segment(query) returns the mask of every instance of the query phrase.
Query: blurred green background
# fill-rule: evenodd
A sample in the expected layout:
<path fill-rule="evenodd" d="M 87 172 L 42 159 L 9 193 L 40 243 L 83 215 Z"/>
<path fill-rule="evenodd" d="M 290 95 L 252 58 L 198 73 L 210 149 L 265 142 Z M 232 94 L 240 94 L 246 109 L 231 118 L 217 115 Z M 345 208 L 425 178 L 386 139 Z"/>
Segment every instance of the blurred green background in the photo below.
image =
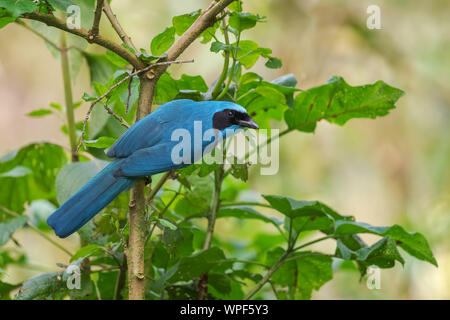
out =
<path fill-rule="evenodd" d="M 450 299 L 450 245 L 448 233 L 450 226 L 450 14 L 450 2 L 446 0 L 387 1 L 289 0 L 245 0 L 243 10 L 266 16 L 268 21 L 246 33 L 245 37 L 273 50 L 274 55 L 284 60 L 282 69 L 267 70 L 261 61 L 253 68 L 267 79 L 273 79 L 287 73 L 293 73 L 299 81 L 298 87 L 305 89 L 322 84 L 332 75 L 341 75 L 353 86 L 382 80 L 407 92 L 397 104 L 398 108 L 386 117 L 373 120 L 352 120 L 343 127 L 320 122 L 315 134 L 291 133 L 282 139 L 280 145 L 280 170 L 276 176 L 260 176 L 259 170 L 252 169 L 249 188 L 263 194 L 279 194 L 305 200 L 321 200 L 342 213 L 354 215 L 357 220 L 376 225 L 402 224 L 406 229 L 420 231 L 428 239 L 439 264 L 439 268 L 403 255 L 408 260 L 403 269 L 400 264 L 392 269 L 381 271 L 381 290 L 369 290 L 356 272 L 340 271 L 312 298 L 351 299 L 375 298 L 380 299 Z M 61 119 L 54 115 L 36 120 L 24 115 L 32 110 L 48 106 L 49 102 L 64 103 L 60 64 L 52 56 L 41 39 L 18 25 L 11 24 L 0 32 L 0 155 L 32 142 L 42 140 L 68 145 L 67 137 L 60 131 Z M 148 48 L 151 38 L 170 24 L 172 16 L 207 7 L 210 1 L 198 0 L 181 1 L 114 0 L 112 6 L 122 24 L 138 47 Z M 57 270 L 55 262 L 67 262 L 67 256 L 24 229 L 15 235 L 29 256 L 30 267 L 7 270 L 7 282 L 16 283 L 44 271 Z M 197 42 L 184 53 L 182 58 L 195 58 L 195 64 L 170 66 L 170 72 L 176 76 L 182 73 L 201 74 L 210 84 L 218 75 L 222 67 L 221 57 L 210 52 L 208 47 Z M 243 222 L 234 220 L 218 222 L 216 235 L 249 246 L 258 233 L 268 232 L 263 225 L 255 221 Z M 89 73 L 83 64 L 74 84 L 74 100 L 80 100 L 83 93 L 89 91 Z M 370 30 L 366 28 L 367 7 L 373 3 L 381 7 L 381 30 Z M 104 18 L 101 25 L 102 33 L 112 38 L 116 36 Z M 75 249 L 79 246 L 76 236 L 61 241 L 69 248 Z M 88 107 L 86 103 L 76 111 L 77 120 L 82 119 Z M 319 249 L 330 253 L 334 248 L 324 243 Z M 88 49 L 94 52 L 102 49 L 92 46 Z M 247 198 L 257 197 L 248 193 Z"/>

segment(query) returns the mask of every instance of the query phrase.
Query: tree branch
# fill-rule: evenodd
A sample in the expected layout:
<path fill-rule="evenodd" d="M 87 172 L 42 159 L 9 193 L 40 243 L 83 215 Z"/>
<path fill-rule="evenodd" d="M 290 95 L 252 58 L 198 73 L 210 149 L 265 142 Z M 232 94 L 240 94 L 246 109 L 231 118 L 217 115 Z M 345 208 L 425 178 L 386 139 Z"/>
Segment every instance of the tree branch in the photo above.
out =
<path fill-rule="evenodd" d="M 145 67 L 145 63 L 136 56 L 131 52 L 125 48 L 107 39 L 100 35 L 98 35 L 92 39 L 90 39 L 90 31 L 83 28 L 75 29 L 71 29 L 67 26 L 65 21 L 56 17 L 51 14 L 46 14 L 35 12 L 31 13 L 26 13 L 22 16 L 27 19 L 39 21 L 47 25 L 73 34 L 81 37 L 92 43 L 97 44 L 107 49 L 112 51 L 122 57 L 137 69 L 141 69 Z"/>
<path fill-rule="evenodd" d="M 220 0 L 219 2 L 213 1 L 206 10 L 205 9 L 186 32 L 176 40 L 174 44 L 166 52 L 167 56 L 165 60 L 170 61 L 177 59 L 183 51 L 199 37 L 203 31 L 212 26 L 213 26 L 216 21 L 216 16 L 225 9 L 228 5 L 235 0 Z M 150 93 L 153 100 L 153 98 L 155 85 L 161 75 L 167 70 L 168 66 L 159 66 L 154 69 L 154 77 L 152 80 L 151 91 Z M 146 115 L 151 112 L 151 103 L 144 111 Z"/>
<path fill-rule="evenodd" d="M 89 32 L 89 41 L 91 41 L 96 37 L 98 36 L 99 32 L 99 26 L 101 18 L 104 1 L 105 0 L 97 0 L 97 3 L 96 8 L 94 12 L 94 19 L 92 27 L 90 31 Z"/>
<path fill-rule="evenodd" d="M 107 0 L 104 4 L 103 10 L 105 13 L 112 26 L 122 41 L 127 45 L 137 51 L 137 50 L 131 39 L 125 32 L 121 26 L 118 20 L 116 15 L 113 12 Z"/>

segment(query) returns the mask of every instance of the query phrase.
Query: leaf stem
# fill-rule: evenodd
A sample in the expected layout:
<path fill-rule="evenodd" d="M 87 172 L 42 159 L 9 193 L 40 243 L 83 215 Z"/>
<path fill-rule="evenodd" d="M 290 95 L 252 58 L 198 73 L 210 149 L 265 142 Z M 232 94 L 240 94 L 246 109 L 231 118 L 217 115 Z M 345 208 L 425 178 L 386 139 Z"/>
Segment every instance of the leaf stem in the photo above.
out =
<path fill-rule="evenodd" d="M 77 141 L 75 123 L 74 116 L 73 99 L 71 79 L 70 72 L 69 61 L 67 47 L 67 37 L 65 31 L 60 31 L 60 48 L 61 64 L 63 80 L 67 121 L 67 125 L 70 143 L 71 148 L 72 162 L 77 162 L 79 158 L 78 154 L 77 145 Z"/>
<path fill-rule="evenodd" d="M 248 300 L 254 296 L 270 279 L 274 272 L 278 270 L 278 269 L 284 262 L 287 258 L 291 252 L 288 248 L 280 258 L 269 270 L 261 280 L 245 295 L 244 300 Z"/>
<path fill-rule="evenodd" d="M 70 256 L 73 256 L 73 253 L 69 251 L 69 250 L 65 248 L 57 242 L 52 239 L 46 234 L 36 227 L 27 221 L 26 223 L 27 227 L 28 227 L 35 232 L 61 250 L 66 253 Z M 14 217 L 20 217 L 21 215 L 5 207 L 0 205 L 0 209 L 6 213 L 7 214 Z"/>
<path fill-rule="evenodd" d="M 212 99 L 215 100 L 215 99 L 220 100 L 220 99 L 223 95 L 221 93 L 219 97 L 219 95 L 221 88 L 222 84 L 223 84 L 227 77 L 229 64 L 230 51 L 229 50 L 225 50 L 224 55 L 224 63 L 221 75 L 220 76 L 216 83 L 214 88 L 212 92 Z M 228 47 L 229 43 L 229 38 L 227 28 L 228 28 L 226 24 L 225 19 L 223 20 L 222 21 L 222 28 L 224 35 L 225 43 Z"/>

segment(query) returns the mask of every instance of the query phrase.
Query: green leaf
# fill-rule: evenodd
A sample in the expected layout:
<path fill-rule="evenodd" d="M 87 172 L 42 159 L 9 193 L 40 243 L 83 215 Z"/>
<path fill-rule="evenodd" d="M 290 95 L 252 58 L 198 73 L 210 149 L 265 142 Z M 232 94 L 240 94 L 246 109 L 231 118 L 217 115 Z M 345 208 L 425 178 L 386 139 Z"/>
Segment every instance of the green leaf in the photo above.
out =
<path fill-rule="evenodd" d="M 272 207 L 281 213 L 292 219 L 293 228 L 298 232 L 309 230 L 320 230 L 328 234 L 332 233 L 334 230 L 334 224 L 336 221 L 353 219 L 350 217 L 341 215 L 326 205 L 318 201 L 298 201 L 287 197 L 268 195 L 262 196 L 269 202 Z M 285 223 L 289 224 L 291 220 L 287 219 Z"/>
<path fill-rule="evenodd" d="M 67 161 L 67 157 L 64 149 L 60 146 L 47 143 L 38 143 L 28 145 L 16 151 L 10 153 L 0 158 L 0 175 L 9 172 L 5 177 L 0 177 L 0 184 L 2 192 L 0 192 L 0 204 L 18 213 L 23 213 L 25 203 L 30 203 L 34 200 L 41 199 L 54 199 L 54 189 L 55 179 L 58 171 Z M 29 169 L 33 173 L 24 175 L 24 171 L 20 169 L 19 173 L 12 177 L 11 170 L 17 167 L 24 167 Z M 2 217 L 0 214 L 0 221 Z"/>
<path fill-rule="evenodd" d="M 262 221 L 268 223 L 270 223 L 276 226 L 280 225 L 283 222 L 273 217 L 267 216 L 257 211 L 252 208 L 248 207 L 234 206 L 236 207 L 225 207 L 221 208 L 217 214 L 217 218 L 234 217 L 240 219 L 254 219 Z"/>
<path fill-rule="evenodd" d="M 99 245 L 95 244 L 90 244 L 81 248 L 71 257 L 70 262 L 72 262 L 81 258 L 85 258 L 90 256 L 97 255 L 101 254 L 103 251 L 101 247 Z"/>
<path fill-rule="evenodd" d="M 257 15 L 249 13 L 235 12 L 233 12 L 230 16 L 229 18 L 229 22 L 230 26 L 240 32 L 244 30 L 253 28 L 256 24 L 256 23 L 264 20 L 264 17 L 260 17 Z"/>
<path fill-rule="evenodd" d="M 57 209 L 53 203 L 47 200 L 41 200 L 33 200 L 29 206 L 28 210 L 31 216 L 31 220 L 30 222 L 41 230 L 50 231 L 51 229 L 46 222 L 47 218 Z"/>
<path fill-rule="evenodd" d="M 10 23 L 15 21 L 17 19 L 13 17 L 0 17 L 0 29 L 4 27 Z"/>
<path fill-rule="evenodd" d="M 238 46 L 239 48 L 237 52 L 237 60 L 247 69 L 251 68 L 256 62 L 260 56 L 267 57 L 267 59 L 272 52 L 271 49 L 259 47 L 257 43 L 253 41 L 249 40 L 241 40 Z M 230 46 L 236 47 L 236 42 Z"/>
<path fill-rule="evenodd" d="M 364 246 L 357 250 L 350 250 L 339 238 L 337 242 L 336 256 L 345 260 L 357 260 L 361 275 L 361 276 L 365 275 L 367 268 L 372 265 L 375 265 L 381 268 L 391 268 L 395 265 L 395 261 L 399 261 L 403 266 L 404 260 L 398 251 L 395 240 L 390 237 L 384 237 L 371 246 Z"/>
<path fill-rule="evenodd" d="M 32 117 L 42 117 L 53 113 L 53 111 L 49 109 L 37 109 L 39 110 L 34 110 L 28 113 L 27 116 Z"/>
<path fill-rule="evenodd" d="M 160 105 L 173 100 L 177 96 L 178 92 L 177 81 L 171 77 L 169 73 L 164 72 L 161 76 L 156 85 L 155 90 L 155 103 Z"/>
<path fill-rule="evenodd" d="M 220 42 L 216 41 L 211 43 L 210 51 L 213 52 L 217 53 L 223 50 L 224 51 L 229 51 L 233 49 L 236 49 L 237 47 L 231 45 L 227 45 L 227 44 Z"/>
<path fill-rule="evenodd" d="M 10 292 L 14 290 L 20 286 L 21 285 L 15 285 L 7 283 L 0 281 L 0 300 L 10 300 Z M 1 271 L 0 273 L 1 275 Z"/>
<path fill-rule="evenodd" d="M 102 168 L 109 163 L 105 161 L 97 160 L 96 161 L 71 163 L 64 166 L 59 172 L 56 178 L 55 184 L 56 194 L 57 200 L 59 204 L 63 204 L 68 198 L 82 187 L 86 183 L 98 173 Z"/>
<path fill-rule="evenodd" d="M 177 82 L 178 89 L 181 90 L 195 90 L 201 92 L 205 92 L 209 89 L 204 79 L 200 76 L 192 76 L 184 74 L 183 74 Z"/>
<path fill-rule="evenodd" d="M 282 66 L 282 62 L 281 59 L 273 57 L 270 57 L 265 64 L 266 67 L 274 69 L 283 67 Z"/>
<path fill-rule="evenodd" d="M 426 239 L 422 234 L 415 232 L 406 232 L 400 225 L 394 225 L 390 227 L 375 227 L 365 223 L 350 221 L 338 221 L 335 226 L 335 234 L 340 235 L 344 235 L 360 233 L 370 233 L 385 237 L 390 237 L 396 241 L 398 246 L 399 246 L 411 255 L 421 260 L 427 261 L 436 266 L 437 266 L 437 263 Z"/>
<path fill-rule="evenodd" d="M 26 224 L 28 220 L 28 216 L 21 216 L 11 219 L 4 223 L 0 223 L 0 246 L 2 246 L 6 244 L 9 240 L 12 234 L 16 231 L 21 228 Z"/>
<path fill-rule="evenodd" d="M 106 53 L 106 57 L 109 61 L 115 65 L 120 68 L 122 68 L 128 65 L 130 63 L 115 53 L 109 50 L 107 50 Z"/>
<path fill-rule="evenodd" d="M 185 14 L 173 17 L 172 22 L 173 26 L 175 29 L 176 34 L 180 36 L 190 27 L 199 16 L 201 12 L 201 9 Z"/>
<path fill-rule="evenodd" d="M 55 8 L 65 12 L 69 6 L 75 4 L 70 0 L 48 0 L 49 3 Z"/>
<path fill-rule="evenodd" d="M 170 281 L 172 282 L 181 281 L 189 281 L 194 278 L 198 277 L 207 272 L 219 264 L 225 262 L 226 258 L 222 250 L 216 247 L 213 247 L 208 249 L 187 257 L 182 258 L 177 271 Z"/>
<path fill-rule="evenodd" d="M 56 103 L 50 103 L 49 106 L 54 109 L 59 111 L 63 112 L 63 108 L 60 104 Z M 81 105 L 81 102 L 78 104 Z M 75 106 L 74 104 L 74 108 L 76 108 Z"/>
<path fill-rule="evenodd" d="M 12 178 L 22 177 L 31 174 L 32 172 L 29 168 L 22 166 L 17 166 L 12 169 L 12 170 L 0 174 L 0 177 L 14 177 Z"/>
<path fill-rule="evenodd" d="M 97 139 L 93 140 L 86 141 L 84 142 L 87 147 L 98 148 L 109 148 L 117 140 L 114 138 L 110 137 L 106 137 L 102 136 Z"/>
<path fill-rule="evenodd" d="M 83 53 L 82 53 L 89 43 L 84 39 L 73 34 L 67 33 L 67 48 L 74 48 L 74 50 L 69 50 L 68 53 L 70 72 L 71 77 L 74 82 L 80 70 L 83 59 Z M 38 21 L 32 20 L 30 24 L 34 31 L 42 35 L 54 43 L 59 43 L 60 39 L 60 33 L 61 31 L 55 28 L 50 28 L 45 24 Z M 55 48 L 54 46 L 47 42 L 44 43 L 52 55 L 58 60 L 60 60 L 60 51 Z M 82 21 L 84 16 L 82 11 L 81 13 Z"/>
<path fill-rule="evenodd" d="M 90 74 L 91 82 L 106 83 L 118 69 L 118 66 L 113 62 L 111 62 L 112 58 L 111 59 L 111 54 L 95 54 L 83 52 L 85 58 L 88 64 Z"/>
<path fill-rule="evenodd" d="M 191 176 L 187 177 L 188 182 L 192 187 L 191 191 L 185 194 L 186 195 L 176 203 L 175 208 L 176 213 L 184 217 L 186 217 L 204 214 L 209 209 L 209 205 L 212 197 L 213 189 L 213 179 L 208 175 L 204 177 L 195 176 Z"/>
<path fill-rule="evenodd" d="M 5 8 L 8 13 L 12 15 L 12 17 L 18 17 L 24 13 L 28 13 L 37 10 L 37 6 L 33 1 L 29 0 L 0 0 L 0 8 Z"/>
<path fill-rule="evenodd" d="M 313 290 L 318 290 L 327 282 L 331 280 L 333 275 L 332 270 L 332 261 L 331 257 L 319 253 L 305 252 L 300 252 L 289 255 L 289 259 L 293 259 L 283 263 L 279 268 L 272 276 L 271 279 L 275 284 L 289 289 L 289 294 L 291 299 L 310 299 Z M 284 254 L 284 250 L 279 247 L 267 252 L 267 265 L 273 265 Z"/>
<path fill-rule="evenodd" d="M 309 256 L 312 253 L 306 252 L 300 252 L 294 256 L 299 257 L 296 259 L 298 271 L 298 293 L 297 298 L 302 299 L 310 299 L 313 290 L 318 290 L 326 283 L 331 280 L 333 276 L 332 267 L 332 258 L 321 254 Z"/>
<path fill-rule="evenodd" d="M 230 168 L 230 172 L 232 176 L 245 182 L 248 180 L 248 166 L 246 163 L 242 164 L 237 163 L 233 163 Z"/>
<path fill-rule="evenodd" d="M 170 229 L 171 230 L 176 230 L 177 228 L 178 227 L 171 222 L 165 219 L 159 219 L 158 222 L 163 226 Z"/>
<path fill-rule="evenodd" d="M 151 50 L 152 54 L 156 56 L 161 55 L 167 51 L 173 43 L 175 40 L 175 29 L 174 27 L 171 27 L 167 28 L 161 33 L 154 37 L 151 42 Z"/>
<path fill-rule="evenodd" d="M 16 300 L 35 300 L 46 299 L 50 296 L 54 296 L 56 294 L 61 290 L 65 290 L 65 282 L 62 281 L 63 272 L 57 272 L 53 273 L 48 273 L 33 277 L 25 281 L 21 288 L 19 292 L 14 298 Z"/>
<path fill-rule="evenodd" d="M 405 93 L 401 90 L 390 86 L 382 81 L 378 81 L 372 85 L 357 86 L 353 87 L 349 85 L 340 77 L 333 77 L 327 84 L 307 90 L 298 94 L 295 99 L 294 108 L 285 112 L 285 119 L 290 129 L 294 129 L 306 132 L 314 132 L 317 124 L 321 120 L 325 120 L 331 123 L 342 125 L 352 118 L 374 118 L 387 115 L 391 109 L 395 109 L 395 102 Z"/>

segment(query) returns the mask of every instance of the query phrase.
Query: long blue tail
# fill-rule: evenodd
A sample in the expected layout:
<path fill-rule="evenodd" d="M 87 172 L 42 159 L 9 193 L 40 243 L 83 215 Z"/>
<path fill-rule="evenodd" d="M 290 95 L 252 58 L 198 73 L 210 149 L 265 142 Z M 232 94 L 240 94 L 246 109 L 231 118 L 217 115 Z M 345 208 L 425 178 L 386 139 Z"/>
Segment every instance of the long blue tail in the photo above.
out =
<path fill-rule="evenodd" d="M 70 235 L 79 229 L 113 200 L 117 196 L 123 191 L 128 190 L 132 185 L 135 179 L 130 179 L 123 177 L 115 177 L 114 173 L 119 167 L 121 160 L 115 160 L 107 166 L 71 197 L 47 219 L 47 224 L 53 228 L 57 236 L 64 238 Z"/>

